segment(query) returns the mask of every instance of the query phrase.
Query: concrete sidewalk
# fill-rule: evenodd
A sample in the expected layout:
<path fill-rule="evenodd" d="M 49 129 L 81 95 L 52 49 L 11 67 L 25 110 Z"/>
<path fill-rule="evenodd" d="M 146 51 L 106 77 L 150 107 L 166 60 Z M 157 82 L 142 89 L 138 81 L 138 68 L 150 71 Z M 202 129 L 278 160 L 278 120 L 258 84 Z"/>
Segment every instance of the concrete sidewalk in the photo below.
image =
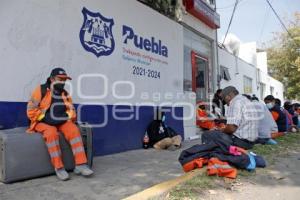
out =
<path fill-rule="evenodd" d="M 193 141 L 184 142 L 182 148 L 176 151 L 158 151 L 153 149 L 143 150 L 136 150 L 123 153 L 100 157 L 95 158 L 93 168 L 95 172 L 94 176 L 90 178 L 85 178 L 71 173 L 71 180 L 64 182 L 60 181 L 54 176 L 45 177 L 12 184 L 0 184 L 0 200 L 17 200 L 21 199 L 26 200 L 97 200 L 101 199 L 106 200 L 113 199 L 111 200 L 121 199 L 159 183 L 179 176 L 183 174 L 182 168 L 178 161 L 178 156 L 182 150 L 200 142 L 198 139 Z"/>

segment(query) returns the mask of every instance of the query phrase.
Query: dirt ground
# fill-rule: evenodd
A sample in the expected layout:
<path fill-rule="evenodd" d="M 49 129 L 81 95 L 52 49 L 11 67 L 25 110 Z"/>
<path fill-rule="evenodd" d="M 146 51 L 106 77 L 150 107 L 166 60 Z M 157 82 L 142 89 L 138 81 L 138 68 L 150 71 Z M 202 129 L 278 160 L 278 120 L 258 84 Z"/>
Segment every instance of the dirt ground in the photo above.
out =
<path fill-rule="evenodd" d="M 230 187 L 221 187 L 217 189 L 213 190 L 208 190 L 204 196 L 198 198 L 200 199 L 211 200 L 242 200 L 240 199 L 249 200 L 300 200 L 300 151 L 299 150 L 287 153 L 284 157 L 276 158 L 274 164 L 266 169 L 258 170 L 257 171 L 255 176 L 249 176 L 241 177 L 234 183 L 230 184 Z"/>

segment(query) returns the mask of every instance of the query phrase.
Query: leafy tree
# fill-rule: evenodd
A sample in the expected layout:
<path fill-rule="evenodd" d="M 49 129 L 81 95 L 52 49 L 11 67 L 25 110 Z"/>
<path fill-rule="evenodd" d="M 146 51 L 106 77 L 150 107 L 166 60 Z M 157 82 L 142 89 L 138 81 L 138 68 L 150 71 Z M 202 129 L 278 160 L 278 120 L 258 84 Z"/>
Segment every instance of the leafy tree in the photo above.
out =
<path fill-rule="evenodd" d="M 173 18 L 175 15 L 175 11 L 176 7 L 178 4 L 177 0 L 139 0 L 142 2 L 148 5 L 159 12 L 169 17 Z"/>
<path fill-rule="evenodd" d="M 285 32 L 275 33 L 271 46 L 267 49 L 268 55 L 268 65 L 270 70 L 270 74 L 279 81 L 283 82 L 285 89 L 285 97 L 289 99 L 296 99 L 300 100 L 300 13 L 295 13 L 293 21 L 290 21 L 288 29 L 289 33 Z"/>

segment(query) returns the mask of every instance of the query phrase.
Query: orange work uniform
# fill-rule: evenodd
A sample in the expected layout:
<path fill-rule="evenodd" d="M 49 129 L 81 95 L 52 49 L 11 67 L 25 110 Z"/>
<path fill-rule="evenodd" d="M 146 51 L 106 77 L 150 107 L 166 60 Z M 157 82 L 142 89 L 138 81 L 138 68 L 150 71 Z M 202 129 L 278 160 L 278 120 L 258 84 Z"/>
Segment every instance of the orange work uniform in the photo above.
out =
<path fill-rule="evenodd" d="M 197 111 L 197 122 L 196 122 L 198 127 L 205 129 L 210 130 L 216 127 L 216 125 L 214 121 L 209 119 L 208 120 L 208 115 L 206 111 L 202 109 L 199 108 Z"/>
<path fill-rule="evenodd" d="M 44 96 L 42 98 L 42 86 L 38 86 L 33 92 L 27 106 L 27 115 L 31 122 L 28 131 L 29 133 L 38 132 L 42 134 L 48 149 L 52 164 L 54 168 L 59 169 L 64 167 L 61 156 L 61 150 L 59 144 L 59 135 L 58 131 L 62 132 L 64 136 L 71 146 L 72 150 L 75 160 L 75 164 L 78 165 L 87 163 L 87 160 L 79 129 L 74 122 L 76 119 L 76 112 L 72 102 L 72 98 L 65 91 L 61 93 L 61 97 L 66 108 L 66 112 L 70 119 L 59 125 L 50 125 L 44 122 L 39 119 L 50 109 L 52 102 L 52 92 L 48 87 Z"/>

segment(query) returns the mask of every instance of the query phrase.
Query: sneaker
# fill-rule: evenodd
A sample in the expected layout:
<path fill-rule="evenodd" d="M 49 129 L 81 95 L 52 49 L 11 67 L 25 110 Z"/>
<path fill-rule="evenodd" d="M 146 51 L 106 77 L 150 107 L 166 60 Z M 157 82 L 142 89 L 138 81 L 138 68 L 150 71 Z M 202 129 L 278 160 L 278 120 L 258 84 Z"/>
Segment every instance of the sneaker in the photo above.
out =
<path fill-rule="evenodd" d="M 80 174 L 84 176 L 91 176 L 94 172 L 85 164 L 81 165 L 77 165 L 74 170 L 74 173 L 78 175 L 80 175 Z"/>
<path fill-rule="evenodd" d="M 277 142 L 275 140 L 271 139 L 269 139 L 266 143 L 266 144 L 271 145 L 277 145 Z"/>
<path fill-rule="evenodd" d="M 58 178 L 59 179 L 63 181 L 65 181 L 69 179 L 69 175 L 64 168 L 60 168 L 62 169 L 55 169 L 55 172 Z"/>

